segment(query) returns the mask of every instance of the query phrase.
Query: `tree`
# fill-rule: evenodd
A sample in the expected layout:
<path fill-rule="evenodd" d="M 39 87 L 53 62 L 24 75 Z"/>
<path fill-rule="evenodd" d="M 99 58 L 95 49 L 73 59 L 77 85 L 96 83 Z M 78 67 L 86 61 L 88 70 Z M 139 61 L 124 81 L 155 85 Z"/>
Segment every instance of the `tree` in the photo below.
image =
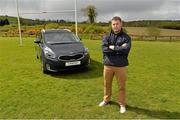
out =
<path fill-rule="evenodd" d="M 6 20 L 5 18 L 4 23 L 5 25 L 9 25 L 10 24 L 7 18 Z"/>
<path fill-rule="evenodd" d="M 91 24 L 95 22 L 95 18 L 97 17 L 97 12 L 95 6 L 91 5 L 86 6 L 88 7 L 82 9 L 82 11 L 86 14 L 84 15 L 88 16 L 89 21 Z"/>
<path fill-rule="evenodd" d="M 3 26 L 3 20 L 0 20 L 0 26 Z"/>
<path fill-rule="evenodd" d="M 9 25 L 9 23 L 8 19 L 4 19 L 6 20 L 0 20 L 0 26 Z"/>

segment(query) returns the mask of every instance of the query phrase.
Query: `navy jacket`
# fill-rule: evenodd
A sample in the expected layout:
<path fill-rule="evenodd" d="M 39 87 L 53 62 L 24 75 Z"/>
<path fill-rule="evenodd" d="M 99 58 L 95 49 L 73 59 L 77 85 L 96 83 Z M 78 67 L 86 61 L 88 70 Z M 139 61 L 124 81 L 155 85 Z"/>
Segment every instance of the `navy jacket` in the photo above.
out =
<path fill-rule="evenodd" d="M 104 65 L 106 65 L 120 67 L 128 66 L 129 62 L 128 64 L 128 55 L 131 48 L 131 38 L 126 33 L 121 30 L 121 32 L 117 34 L 116 34 L 113 32 L 112 31 L 107 35 L 103 37 L 102 47 L 103 53 L 103 61 Z M 114 50 L 109 49 L 110 44 L 111 45 L 115 45 Z M 126 46 L 122 46 L 125 42 L 126 44 Z"/>

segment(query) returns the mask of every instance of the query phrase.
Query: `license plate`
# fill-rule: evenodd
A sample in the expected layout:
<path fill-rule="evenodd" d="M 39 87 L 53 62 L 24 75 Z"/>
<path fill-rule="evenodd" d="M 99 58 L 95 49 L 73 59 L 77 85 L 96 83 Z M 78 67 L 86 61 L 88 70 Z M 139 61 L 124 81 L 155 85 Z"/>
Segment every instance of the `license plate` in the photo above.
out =
<path fill-rule="evenodd" d="M 65 66 L 69 66 L 80 65 L 81 63 L 81 61 L 76 61 L 72 62 L 67 62 L 66 61 Z"/>

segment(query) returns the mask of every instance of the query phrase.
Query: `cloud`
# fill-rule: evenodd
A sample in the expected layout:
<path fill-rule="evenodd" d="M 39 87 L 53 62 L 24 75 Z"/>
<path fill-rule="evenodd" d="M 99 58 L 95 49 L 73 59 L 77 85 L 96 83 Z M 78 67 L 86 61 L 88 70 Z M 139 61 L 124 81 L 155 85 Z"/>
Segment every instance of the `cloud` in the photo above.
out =
<path fill-rule="evenodd" d="M 88 5 L 94 5 L 97 9 L 98 14 L 97 19 L 99 21 L 109 21 L 114 15 L 118 15 L 122 17 L 124 20 L 128 20 L 157 19 L 168 19 L 172 20 L 176 19 L 180 19 L 180 0 L 150 0 L 152 1 L 144 0 L 77 0 L 78 12 L 78 20 L 80 21 L 88 19 L 82 14 L 84 13 L 80 10 Z M 74 10 L 74 0 L 19 0 L 20 12 L 20 13 L 25 12 L 32 12 L 51 11 Z M 32 18 L 53 19 L 57 19 L 74 20 L 74 13 L 72 12 L 70 13 L 58 13 L 40 14 L 36 14 L 20 15 L 23 17 Z M 16 7 L 15 0 L 1 0 L 0 9 L 1 13 L 0 14 L 16 15 Z"/>
<path fill-rule="evenodd" d="M 154 0 L 149 1 L 145 0 L 96 0 L 96 1 L 94 0 L 93 4 L 96 6 L 100 13 L 110 13 L 119 11 L 127 13 L 128 12 L 136 12 L 149 11 L 153 9 L 159 9 L 159 8 L 162 4 L 163 6 L 164 0 L 158 0 L 154 1 Z"/>

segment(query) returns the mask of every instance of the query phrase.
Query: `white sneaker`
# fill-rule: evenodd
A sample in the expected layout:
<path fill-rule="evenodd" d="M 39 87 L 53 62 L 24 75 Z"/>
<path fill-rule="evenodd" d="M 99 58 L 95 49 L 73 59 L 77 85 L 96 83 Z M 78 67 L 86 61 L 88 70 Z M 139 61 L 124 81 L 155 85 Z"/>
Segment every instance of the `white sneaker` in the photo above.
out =
<path fill-rule="evenodd" d="M 102 101 L 99 105 L 100 107 L 105 106 L 106 106 L 107 104 L 109 104 L 104 101 Z"/>
<path fill-rule="evenodd" d="M 121 105 L 120 108 L 120 113 L 125 113 L 126 111 L 126 107 Z"/>

